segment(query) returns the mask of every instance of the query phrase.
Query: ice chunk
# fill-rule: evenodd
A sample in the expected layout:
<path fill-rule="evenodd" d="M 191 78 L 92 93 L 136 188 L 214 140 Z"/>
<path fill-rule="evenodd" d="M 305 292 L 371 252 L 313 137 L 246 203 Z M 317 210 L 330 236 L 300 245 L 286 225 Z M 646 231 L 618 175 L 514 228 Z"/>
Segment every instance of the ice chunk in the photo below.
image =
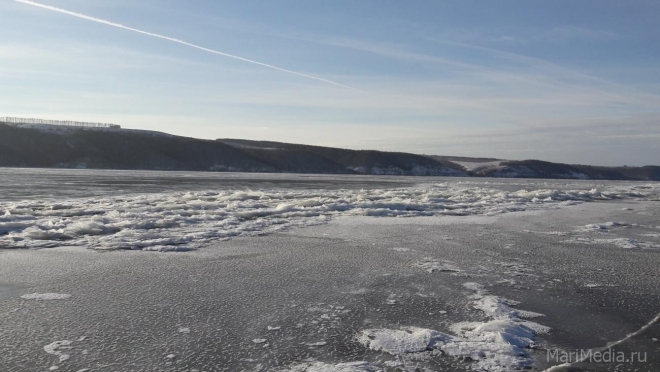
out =
<path fill-rule="evenodd" d="M 240 236 L 254 236 L 290 228 L 318 225 L 340 216 L 371 216 L 388 217 L 492 215 L 517 211 L 550 209 L 564 205 L 599 200 L 657 197 L 659 186 L 652 184 L 643 189 L 627 186 L 611 186 L 600 190 L 542 189 L 508 191 L 493 187 L 467 187 L 463 184 L 439 184 L 397 189 L 345 190 L 297 190 L 267 189 L 255 191 L 183 192 L 167 192 L 144 195 L 125 195 L 52 201 L 32 200 L 0 203 L 0 246 L 23 248 L 38 248 L 58 246 L 83 246 L 95 249 L 136 249 L 162 251 L 195 249 L 219 240 Z M 621 222 L 609 222 L 589 229 L 599 230 L 627 226 Z"/>

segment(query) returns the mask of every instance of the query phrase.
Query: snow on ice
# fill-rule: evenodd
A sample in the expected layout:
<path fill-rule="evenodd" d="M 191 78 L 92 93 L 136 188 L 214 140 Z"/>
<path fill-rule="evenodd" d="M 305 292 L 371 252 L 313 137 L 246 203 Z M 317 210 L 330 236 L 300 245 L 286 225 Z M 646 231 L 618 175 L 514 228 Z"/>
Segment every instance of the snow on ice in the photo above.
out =
<path fill-rule="evenodd" d="M 50 293 L 33 293 L 29 294 L 26 294 L 21 296 L 21 298 L 31 300 L 43 301 L 54 300 L 61 300 L 68 299 L 72 296 L 70 294 Z"/>
<path fill-rule="evenodd" d="M 536 335 L 548 332 L 549 328 L 540 324 L 522 319 L 524 318 L 539 317 L 543 314 L 516 309 L 517 302 L 491 295 L 478 283 L 466 283 L 464 287 L 475 292 L 472 296 L 472 307 L 483 312 L 487 319 L 481 322 L 460 322 L 450 326 L 451 334 L 429 329 L 414 327 L 402 327 L 398 329 L 366 329 L 357 336 L 357 340 L 370 349 L 387 353 L 402 359 L 411 354 L 431 356 L 439 353 L 461 359 L 473 360 L 470 366 L 475 370 L 483 371 L 502 372 L 525 368 L 535 364 L 528 350 L 534 347 Z"/>

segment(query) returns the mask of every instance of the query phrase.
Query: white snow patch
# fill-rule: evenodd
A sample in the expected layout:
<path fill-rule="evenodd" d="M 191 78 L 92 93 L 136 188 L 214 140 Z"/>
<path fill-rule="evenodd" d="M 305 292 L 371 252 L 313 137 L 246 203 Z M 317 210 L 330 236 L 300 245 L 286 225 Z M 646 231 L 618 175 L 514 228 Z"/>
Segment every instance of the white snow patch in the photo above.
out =
<path fill-rule="evenodd" d="M 609 232 L 611 229 L 619 227 L 631 227 L 636 225 L 630 223 L 624 222 L 610 221 L 610 222 L 591 224 L 586 225 L 582 228 L 577 231 L 586 232 Z"/>
<path fill-rule="evenodd" d="M 305 345 L 313 347 L 319 347 L 327 345 L 327 342 L 323 341 L 320 341 L 316 342 L 306 343 Z"/>
<path fill-rule="evenodd" d="M 508 318 L 510 319 L 515 318 L 531 318 L 544 316 L 542 314 L 534 312 L 516 309 L 512 307 L 518 305 L 518 302 L 491 295 L 484 295 L 473 302 L 473 307 L 484 312 L 487 315 L 495 319 Z"/>
<path fill-rule="evenodd" d="M 430 356 L 436 351 L 461 359 L 469 359 L 474 362 L 469 366 L 474 370 L 483 371 L 504 372 L 531 367 L 534 362 L 527 350 L 535 345 L 534 339 L 537 334 L 548 332 L 549 328 L 533 322 L 520 320 L 524 317 L 537 317 L 543 314 L 514 309 L 517 302 L 490 295 L 480 283 L 465 283 L 464 287 L 475 292 L 472 304 L 474 308 L 482 311 L 490 319 L 483 322 L 460 322 L 449 327 L 455 336 L 429 329 L 410 327 L 403 327 L 399 329 L 369 329 L 362 332 L 357 336 L 358 342 L 373 350 L 385 352 L 401 358 L 408 354 L 418 354 Z"/>
<path fill-rule="evenodd" d="M 465 170 L 473 172 L 486 171 L 484 170 L 495 168 L 500 165 L 503 161 L 480 162 L 455 161 L 451 161 L 460 165 L 465 168 Z"/>
<path fill-rule="evenodd" d="M 29 294 L 26 294 L 21 296 L 21 298 L 31 300 L 43 301 L 52 300 L 61 300 L 68 299 L 72 296 L 70 294 L 50 293 L 33 293 Z"/>
<path fill-rule="evenodd" d="M 472 306 L 476 309 L 480 310 L 493 319 L 506 319 L 531 318 L 545 316 L 542 314 L 530 311 L 520 310 L 513 307 L 519 305 L 519 302 L 491 295 L 480 283 L 468 282 L 463 284 L 464 288 L 477 292 L 471 297 L 474 299 Z"/>
<path fill-rule="evenodd" d="M 454 340 L 454 337 L 434 330 L 414 327 L 404 327 L 398 330 L 386 329 L 368 329 L 363 331 L 357 337 L 358 342 L 373 350 L 385 352 L 394 355 L 402 355 L 408 353 L 419 353 L 433 350 L 438 343 L 444 343 Z"/>
<path fill-rule="evenodd" d="M 437 272 L 435 271 L 442 272 L 458 272 L 463 271 L 448 261 L 442 261 L 431 258 L 425 258 L 419 262 L 414 265 L 430 273 Z"/>
<path fill-rule="evenodd" d="M 49 344 L 44 346 L 43 349 L 46 353 L 58 356 L 59 362 L 63 362 L 70 359 L 70 355 L 61 350 L 67 350 L 73 348 L 69 345 L 72 345 L 73 341 L 67 340 L 61 340 L 59 341 L 55 341 Z"/>

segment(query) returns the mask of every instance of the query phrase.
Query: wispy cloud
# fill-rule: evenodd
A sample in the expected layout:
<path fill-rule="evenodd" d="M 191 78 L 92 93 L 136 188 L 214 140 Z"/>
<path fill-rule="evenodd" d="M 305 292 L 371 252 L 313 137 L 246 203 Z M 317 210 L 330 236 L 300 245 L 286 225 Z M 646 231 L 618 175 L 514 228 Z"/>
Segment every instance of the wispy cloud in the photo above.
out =
<path fill-rule="evenodd" d="M 122 69 L 144 69 L 164 65 L 170 66 L 175 65 L 190 67 L 207 65 L 206 63 L 196 60 L 149 52 L 132 48 L 106 44 L 85 43 L 76 41 L 59 41 L 55 43 L 51 40 L 39 44 L 11 43 L 0 41 L 0 58 L 3 62 L 4 67 L 10 65 L 20 65 L 41 64 L 46 61 L 48 65 L 75 65 L 79 67 L 87 65 L 93 65 L 105 68 Z"/>
<path fill-rule="evenodd" d="M 660 102 L 660 95 L 576 70 L 539 58 L 483 46 L 433 38 L 426 38 L 428 42 L 484 52 L 483 63 L 465 62 L 458 59 L 410 51 L 405 46 L 362 40 L 313 36 L 308 35 L 303 39 L 337 47 L 358 50 L 389 58 L 420 64 L 433 65 L 452 68 L 452 77 L 439 80 L 427 79 L 422 82 L 408 79 L 409 84 L 404 81 L 399 81 L 394 84 L 399 92 L 407 85 L 418 84 L 423 87 L 434 86 L 438 87 L 435 92 L 425 92 L 431 96 L 444 95 L 445 98 L 451 97 L 455 100 L 471 100 L 473 106 L 483 106 L 487 104 L 491 107 L 504 104 L 535 105 L 565 107 L 587 106 L 594 107 L 625 105 L 632 107 L 655 110 Z M 374 91 L 387 92 L 384 86 Z M 381 81 L 391 81 L 391 79 L 380 76 Z"/>
<path fill-rule="evenodd" d="M 330 80 L 316 76 L 283 68 L 246 58 L 208 48 L 178 39 L 130 27 L 117 23 L 97 18 L 55 7 L 27 0 L 14 0 L 14 1 L 60 13 L 102 24 L 134 32 L 153 37 L 184 45 L 192 48 L 234 59 L 253 64 L 272 69 L 291 74 L 350 89 L 355 89 L 355 88 Z"/>
<path fill-rule="evenodd" d="M 621 35 L 614 31 L 603 29 L 596 29 L 579 25 L 563 25 L 547 28 L 530 28 L 518 33 L 507 32 L 500 34 L 496 32 L 485 32 L 474 29 L 452 29 L 435 36 L 439 39 L 449 40 L 458 43 L 472 44 L 511 45 L 525 45 L 536 44 L 580 42 L 593 42 L 598 41 L 603 42 L 621 39 Z"/>
<path fill-rule="evenodd" d="M 403 45 L 388 44 L 345 38 L 311 36 L 296 36 L 295 38 L 337 47 L 351 49 L 375 54 L 406 61 L 441 64 L 453 66 L 468 69 L 483 69 L 483 66 L 464 62 L 454 59 L 414 52 L 406 49 Z"/>

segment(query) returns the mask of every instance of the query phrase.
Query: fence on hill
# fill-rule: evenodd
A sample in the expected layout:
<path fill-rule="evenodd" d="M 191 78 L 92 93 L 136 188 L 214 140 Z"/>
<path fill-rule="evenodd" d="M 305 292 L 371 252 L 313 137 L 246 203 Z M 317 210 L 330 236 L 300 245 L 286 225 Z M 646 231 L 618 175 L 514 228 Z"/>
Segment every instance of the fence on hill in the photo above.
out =
<path fill-rule="evenodd" d="M 54 125 L 67 126 L 84 127 L 105 128 L 120 129 L 120 125 L 104 123 L 83 122 L 73 121 L 49 120 L 44 119 L 30 118 L 6 117 L 0 117 L 0 122 L 10 123 L 17 124 L 39 124 Z"/>

